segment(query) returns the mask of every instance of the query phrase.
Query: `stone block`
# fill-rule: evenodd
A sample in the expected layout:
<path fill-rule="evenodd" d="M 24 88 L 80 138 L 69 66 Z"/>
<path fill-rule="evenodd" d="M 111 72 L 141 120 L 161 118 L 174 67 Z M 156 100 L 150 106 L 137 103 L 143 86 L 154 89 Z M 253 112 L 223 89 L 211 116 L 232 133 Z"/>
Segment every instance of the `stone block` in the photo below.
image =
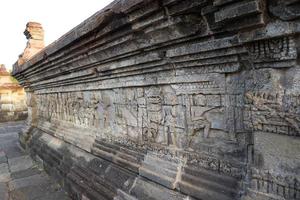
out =
<path fill-rule="evenodd" d="M 23 178 L 13 180 L 9 182 L 9 191 L 17 190 L 21 188 L 32 186 L 36 186 L 49 184 L 53 183 L 46 174 L 37 174 L 35 175 Z"/>
<path fill-rule="evenodd" d="M 21 157 L 17 157 L 9 159 L 8 160 L 9 165 L 11 173 L 12 172 L 16 172 L 25 170 L 33 167 L 34 165 L 31 158 L 28 156 L 23 156 Z"/>
<path fill-rule="evenodd" d="M 4 200 L 8 200 L 9 196 L 9 195 L 6 183 L 0 183 L 0 198 Z"/>

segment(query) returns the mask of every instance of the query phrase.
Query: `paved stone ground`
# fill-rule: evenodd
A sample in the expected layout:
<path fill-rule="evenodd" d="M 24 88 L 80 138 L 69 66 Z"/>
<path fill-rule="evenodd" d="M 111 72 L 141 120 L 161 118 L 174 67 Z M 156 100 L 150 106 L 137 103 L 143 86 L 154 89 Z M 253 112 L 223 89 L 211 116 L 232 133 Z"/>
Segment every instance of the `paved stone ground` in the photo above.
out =
<path fill-rule="evenodd" d="M 43 170 L 39 168 L 27 154 L 19 147 L 18 138 L 18 133 L 24 125 L 23 122 L 10 122 L 8 123 L 0 123 L 0 200 L 71 200 L 61 188 L 57 183 L 46 174 Z"/>

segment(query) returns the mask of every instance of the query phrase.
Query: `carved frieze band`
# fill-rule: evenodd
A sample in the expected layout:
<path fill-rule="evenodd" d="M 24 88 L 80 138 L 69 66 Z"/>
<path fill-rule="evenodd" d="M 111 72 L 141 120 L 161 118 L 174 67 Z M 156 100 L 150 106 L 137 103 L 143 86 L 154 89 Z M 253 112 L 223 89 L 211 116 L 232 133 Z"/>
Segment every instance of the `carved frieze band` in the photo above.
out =
<path fill-rule="evenodd" d="M 285 94 L 262 92 L 248 92 L 246 95 L 245 116 L 244 114 L 245 124 L 246 127 L 251 130 L 267 132 L 286 135 L 293 136 L 300 136 L 300 115 L 299 110 L 300 104 L 300 98 L 299 94 Z"/>
<path fill-rule="evenodd" d="M 286 199 L 299 199 L 300 197 L 300 183 L 298 179 L 293 176 L 283 176 L 279 174 L 273 174 L 269 172 L 265 172 L 254 169 L 253 171 L 252 169 L 252 176 L 251 187 L 252 189 L 262 193 L 269 194 Z"/>
<path fill-rule="evenodd" d="M 282 37 L 272 38 L 264 40 L 260 40 L 247 44 L 247 48 L 250 58 L 251 62 L 253 62 L 255 68 L 265 68 L 269 67 L 274 68 L 278 68 L 291 67 L 295 66 L 297 57 L 296 42 L 294 36 L 284 36 Z"/>

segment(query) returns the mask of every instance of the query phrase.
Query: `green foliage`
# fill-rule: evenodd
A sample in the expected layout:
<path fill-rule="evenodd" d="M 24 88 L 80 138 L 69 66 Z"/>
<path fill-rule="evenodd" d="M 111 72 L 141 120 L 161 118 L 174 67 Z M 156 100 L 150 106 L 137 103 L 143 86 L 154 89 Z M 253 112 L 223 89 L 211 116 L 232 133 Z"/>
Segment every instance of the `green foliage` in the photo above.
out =
<path fill-rule="evenodd" d="M 14 83 L 19 83 L 17 79 L 16 79 L 12 76 L 10 76 L 11 81 Z"/>

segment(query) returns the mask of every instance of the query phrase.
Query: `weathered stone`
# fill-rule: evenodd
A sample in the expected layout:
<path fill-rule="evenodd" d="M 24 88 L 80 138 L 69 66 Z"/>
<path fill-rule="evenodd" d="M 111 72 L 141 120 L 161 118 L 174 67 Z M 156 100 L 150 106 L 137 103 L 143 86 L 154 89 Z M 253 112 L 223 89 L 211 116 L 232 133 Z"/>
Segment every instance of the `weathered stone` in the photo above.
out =
<path fill-rule="evenodd" d="M 8 200 L 9 196 L 9 193 L 8 192 L 6 183 L 0 183 L 0 199 L 4 200 Z"/>
<path fill-rule="evenodd" d="M 21 156 L 23 157 L 19 157 L 8 159 L 8 162 L 10 166 L 10 171 L 12 172 L 16 172 L 28 169 L 32 167 L 33 167 L 33 163 L 31 158 L 28 156 Z"/>
<path fill-rule="evenodd" d="M 3 183 L 8 182 L 10 179 L 10 174 L 9 167 L 7 163 L 2 163 L 4 164 L 0 164 L 0 182 Z"/>
<path fill-rule="evenodd" d="M 37 168 L 29 156 L 24 156 L 25 152 L 20 149 L 18 150 L 24 154 L 18 155 L 15 152 L 19 147 L 17 141 L 16 133 L 12 132 L 9 132 L 9 130 L 13 131 L 20 130 L 24 124 L 19 122 L 0 123 L 1 130 L 5 130 L 5 134 L 1 133 L 1 142 L 6 143 L 4 142 L 13 141 L 9 148 L 3 149 L 0 145 L 0 156 L 5 157 L 4 162 L 0 164 L 0 200 L 25 200 L 48 199 L 70 199 L 66 193 L 62 189 L 60 185 L 55 182 L 42 170 Z M 7 155 L 14 155 L 13 157 L 8 157 Z M 11 154 L 10 151 L 13 151 L 13 153 Z"/>
<path fill-rule="evenodd" d="M 27 45 L 24 51 L 19 57 L 18 62 L 17 60 L 16 66 L 19 66 L 25 63 L 37 53 L 44 48 L 44 32 L 42 27 L 41 24 L 40 24 L 36 22 L 28 22 L 26 26 L 26 31 L 25 29 L 24 34 L 28 40 Z"/>
<path fill-rule="evenodd" d="M 64 185 L 74 199 L 107 199 L 124 200 L 147 199 L 151 200 L 180 199 L 230 200 L 235 199 L 299 199 L 299 136 L 300 132 L 299 93 L 300 74 L 299 65 L 299 2 L 292 0 L 251 0 L 247 1 L 229 0 L 194 1 L 166 0 L 159 1 L 127 0 L 118 0 L 94 15 L 49 46 L 42 50 L 25 63 L 14 66 L 14 75 L 28 91 L 28 127 L 20 135 L 22 145 L 29 150 L 33 158 L 40 161 L 48 173 Z M 42 32 L 35 39 L 41 39 Z"/>
<path fill-rule="evenodd" d="M 269 9 L 272 14 L 278 17 L 283 20 L 291 20 L 296 19 L 300 17 L 299 9 L 300 3 L 299 5 L 299 1 L 295 0 L 275 0 L 273 1 L 269 1 L 270 4 Z"/>
<path fill-rule="evenodd" d="M 11 174 L 11 178 L 14 179 L 24 178 L 30 176 L 35 175 L 41 173 L 41 170 L 36 167 L 32 167 L 24 170 L 13 172 Z"/>
<path fill-rule="evenodd" d="M 17 142 L 16 141 L 12 141 L 12 143 L 7 147 L 5 147 L 3 148 L 6 154 L 6 156 L 8 159 L 12 159 L 17 157 L 24 156 L 26 155 L 24 151 L 23 151 L 17 146 Z"/>

